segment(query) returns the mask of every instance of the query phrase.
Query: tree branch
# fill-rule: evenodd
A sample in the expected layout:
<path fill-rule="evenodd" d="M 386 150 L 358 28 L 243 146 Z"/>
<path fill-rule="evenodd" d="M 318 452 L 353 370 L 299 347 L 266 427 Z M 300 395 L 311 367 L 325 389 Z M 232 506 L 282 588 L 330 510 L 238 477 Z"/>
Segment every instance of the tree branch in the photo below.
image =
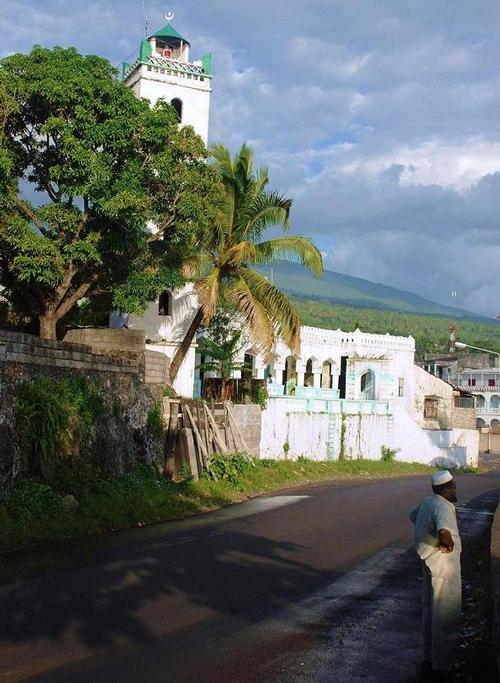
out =
<path fill-rule="evenodd" d="M 18 197 L 16 197 L 16 204 L 20 211 L 35 224 L 42 234 L 46 235 L 46 230 L 43 224 L 29 206 L 22 200 Z"/>
<path fill-rule="evenodd" d="M 84 297 L 92 286 L 97 280 L 99 276 L 98 272 L 94 274 L 90 279 L 90 280 L 80 285 L 71 296 L 70 296 L 61 304 L 56 308 L 57 319 L 62 318 L 80 299 Z"/>

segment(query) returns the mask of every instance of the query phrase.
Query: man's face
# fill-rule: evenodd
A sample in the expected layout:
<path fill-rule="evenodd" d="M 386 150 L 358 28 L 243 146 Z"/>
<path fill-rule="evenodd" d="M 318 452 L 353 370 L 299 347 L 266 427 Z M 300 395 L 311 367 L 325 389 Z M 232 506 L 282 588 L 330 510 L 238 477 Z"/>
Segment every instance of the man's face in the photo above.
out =
<path fill-rule="evenodd" d="M 457 501 L 457 497 L 456 492 L 457 489 L 455 480 L 451 480 L 444 490 L 442 495 L 450 502 L 454 502 L 453 503 Z"/>

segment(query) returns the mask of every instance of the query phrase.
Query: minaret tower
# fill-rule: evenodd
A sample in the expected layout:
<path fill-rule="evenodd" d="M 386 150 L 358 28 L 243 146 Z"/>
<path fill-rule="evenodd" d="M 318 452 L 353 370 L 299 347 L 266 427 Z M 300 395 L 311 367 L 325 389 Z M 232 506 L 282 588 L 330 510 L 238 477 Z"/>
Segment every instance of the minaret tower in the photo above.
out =
<path fill-rule="evenodd" d="M 172 104 L 176 110 L 181 124 L 192 126 L 197 134 L 207 143 L 208 136 L 209 108 L 212 75 L 211 70 L 211 55 L 207 54 L 197 61 L 189 61 L 190 43 L 175 30 L 171 24 L 173 13 L 165 14 L 167 22 L 165 26 L 141 42 L 138 58 L 131 64 L 123 63 L 122 79 L 133 91 L 137 97 L 147 99 L 153 105 L 161 98 Z"/>

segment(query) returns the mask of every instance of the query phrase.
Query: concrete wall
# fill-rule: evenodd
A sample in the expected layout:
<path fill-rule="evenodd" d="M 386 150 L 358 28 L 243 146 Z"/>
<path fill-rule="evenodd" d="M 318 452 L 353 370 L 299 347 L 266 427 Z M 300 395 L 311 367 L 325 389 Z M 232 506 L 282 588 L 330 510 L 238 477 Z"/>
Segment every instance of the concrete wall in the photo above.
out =
<path fill-rule="evenodd" d="M 55 341 L 43 341 L 36 337 L 28 334 L 17 333 L 0 330 L 0 346 L 2 350 L 0 361 L 21 364 L 34 364 L 39 368 L 43 366 L 65 368 L 86 371 L 98 371 L 108 373 L 134 374 L 139 375 L 141 370 L 141 360 L 138 354 L 123 352 L 113 354 L 93 353 L 91 346 Z"/>
<path fill-rule="evenodd" d="M 454 407 L 452 411 L 452 423 L 454 428 L 470 429 L 472 430 L 476 429 L 476 413 L 475 408 L 466 408 Z"/>
<path fill-rule="evenodd" d="M 290 398 L 270 398 L 266 410 L 262 412 L 262 433 L 260 447 L 260 457 L 293 459 L 303 456 L 316 460 L 338 459 L 342 453 L 346 458 L 380 459 L 383 446 L 397 450 L 396 460 L 461 466 L 477 464 L 478 446 L 478 434 L 476 430 L 462 429 L 439 430 L 423 429 L 405 409 L 403 405 L 395 404 L 385 413 L 368 412 L 361 411 L 350 414 L 321 410 L 320 401 L 311 402 Z"/>
<path fill-rule="evenodd" d="M 145 335 L 146 341 L 146 349 L 165 355 L 169 366 L 180 343 L 183 339 L 198 309 L 197 298 L 191 283 L 182 288 L 172 291 L 171 315 L 158 315 L 158 302 L 154 302 L 149 305 L 143 316 L 128 315 L 123 316 L 115 312 L 110 316 L 110 325 L 115 328 L 121 328 L 125 325 L 134 332 Z M 193 396 L 195 365 L 195 354 L 196 344 L 193 343 L 179 369 L 177 376 L 172 385 L 176 392 L 181 396 L 189 398 Z"/>
<path fill-rule="evenodd" d="M 238 424 L 248 446 L 251 455 L 258 456 L 260 451 L 261 433 L 261 426 L 262 422 L 261 417 L 262 412 L 260 406 L 253 404 L 235 404 L 231 406 L 231 410 Z"/>
<path fill-rule="evenodd" d="M 208 138 L 210 97 L 211 88 L 209 79 L 201 81 L 147 71 L 147 66 L 141 66 L 141 78 L 134 88 L 136 96 L 147 99 L 154 105 L 158 100 L 162 98 L 169 102 L 174 98 L 180 98 L 183 104 L 182 119 L 182 124 L 192 126 L 197 134 L 206 142 Z"/>
<path fill-rule="evenodd" d="M 479 447 L 480 451 L 488 451 L 496 454 L 500 454 L 500 434 L 491 433 L 485 432 L 481 432 L 479 435 L 480 443 Z"/>
<path fill-rule="evenodd" d="M 144 353 L 145 335 L 143 330 L 103 328 L 83 328 L 79 329 L 68 330 L 64 338 L 64 342 L 85 345 L 91 348 L 93 352 L 99 353 L 101 351 L 108 352 L 113 350 L 126 351 L 137 353 Z"/>
<path fill-rule="evenodd" d="M 163 387 L 169 384 L 169 372 L 170 360 L 165 354 L 145 348 L 145 382 L 148 384 L 157 384 Z"/>
<path fill-rule="evenodd" d="M 452 386 L 416 365 L 413 366 L 414 378 L 414 397 L 412 415 L 416 421 L 423 427 L 427 429 L 451 429 L 453 425 L 454 399 Z M 424 419 L 424 403 L 426 397 L 436 397 L 438 400 L 438 416 L 436 420 Z"/>

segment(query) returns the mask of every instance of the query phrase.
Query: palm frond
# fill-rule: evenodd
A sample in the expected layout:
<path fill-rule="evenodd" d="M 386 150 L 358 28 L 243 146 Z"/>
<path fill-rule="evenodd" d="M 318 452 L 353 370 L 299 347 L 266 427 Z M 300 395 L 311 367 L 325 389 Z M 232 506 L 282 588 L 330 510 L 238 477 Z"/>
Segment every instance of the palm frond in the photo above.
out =
<path fill-rule="evenodd" d="M 252 183 L 254 177 L 253 174 L 253 151 L 245 142 L 236 155 L 233 162 L 234 176 L 238 191 L 241 195 L 245 195 Z"/>
<path fill-rule="evenodd" d="M 273 260 L 282 259 L 293 261 L 300 263 L 318 276 L 322 275 L 323 271 L 323 259 L 320 251 L 309 238 L 297 235 L 280 237 L 265 241 L 255 245 L 256 263 L 267 263 Z"/>
<path fill-rule="evenodd" d="M 295 309 L 287 297 L 258 272 L 248 268 L 241 268 L 240 273 L 240 279 L 244 281 L 253 298 L 266 313 L 268 319 L 272 322 L 274 335 L 280 337 L 293 353 L 298 352 L 300 347 L 300 319 Z"/>
<path fill-rule="evenodd" d="M 216 267 L 206 275 L 195 282 L 195 288 L 198 295 L 199 303 L 203 313 L 203 320 L 205 324 L 208 324 L 215 314 L 217 306 L 219 302 L 220 288 L 220 270 Z"/>
<path fill-rule="evenodd" d="M 233 162 L 228 148 L 221 143 L 214 143 L 209 149 L 209 155 L 217 161 L 217 169 L 223 180 L 230 180 L 234 183 L 234 173 Z"/>
<path fill-rule="evenodd" d="M 246 281 L 243 277 L 237 277 L 227 288 L 227 296 L 236 306 L 242 315 L 244 323 L 248 326 L 249 331 L 255 345 L 263 354 L 267 358 L 272 350 L 275 339 L 275 335 L 273 325 L 264 307 L 252 291 Z"/>
<path fill-rule="evenodd" d="M 224 251 L 223 258 L 221 258 L 221 264 L 226 264 L 230 266 L 235 266 L 247 263 L 251 263 L 255 261 L 256 255 L 256 245 L 248 241 L 242 241 L 229 247 Z"/>
<path fill-rule="evenodd" d="M 238 231 L 244 239 L 258 239 L 265 229 L 270 227 L 279 226 L 286 232 L 289 228 L 289 216 L 293 201 L 277 192 L 262 192 L 245 207 L 240 220 L 242 229 Z"/>

